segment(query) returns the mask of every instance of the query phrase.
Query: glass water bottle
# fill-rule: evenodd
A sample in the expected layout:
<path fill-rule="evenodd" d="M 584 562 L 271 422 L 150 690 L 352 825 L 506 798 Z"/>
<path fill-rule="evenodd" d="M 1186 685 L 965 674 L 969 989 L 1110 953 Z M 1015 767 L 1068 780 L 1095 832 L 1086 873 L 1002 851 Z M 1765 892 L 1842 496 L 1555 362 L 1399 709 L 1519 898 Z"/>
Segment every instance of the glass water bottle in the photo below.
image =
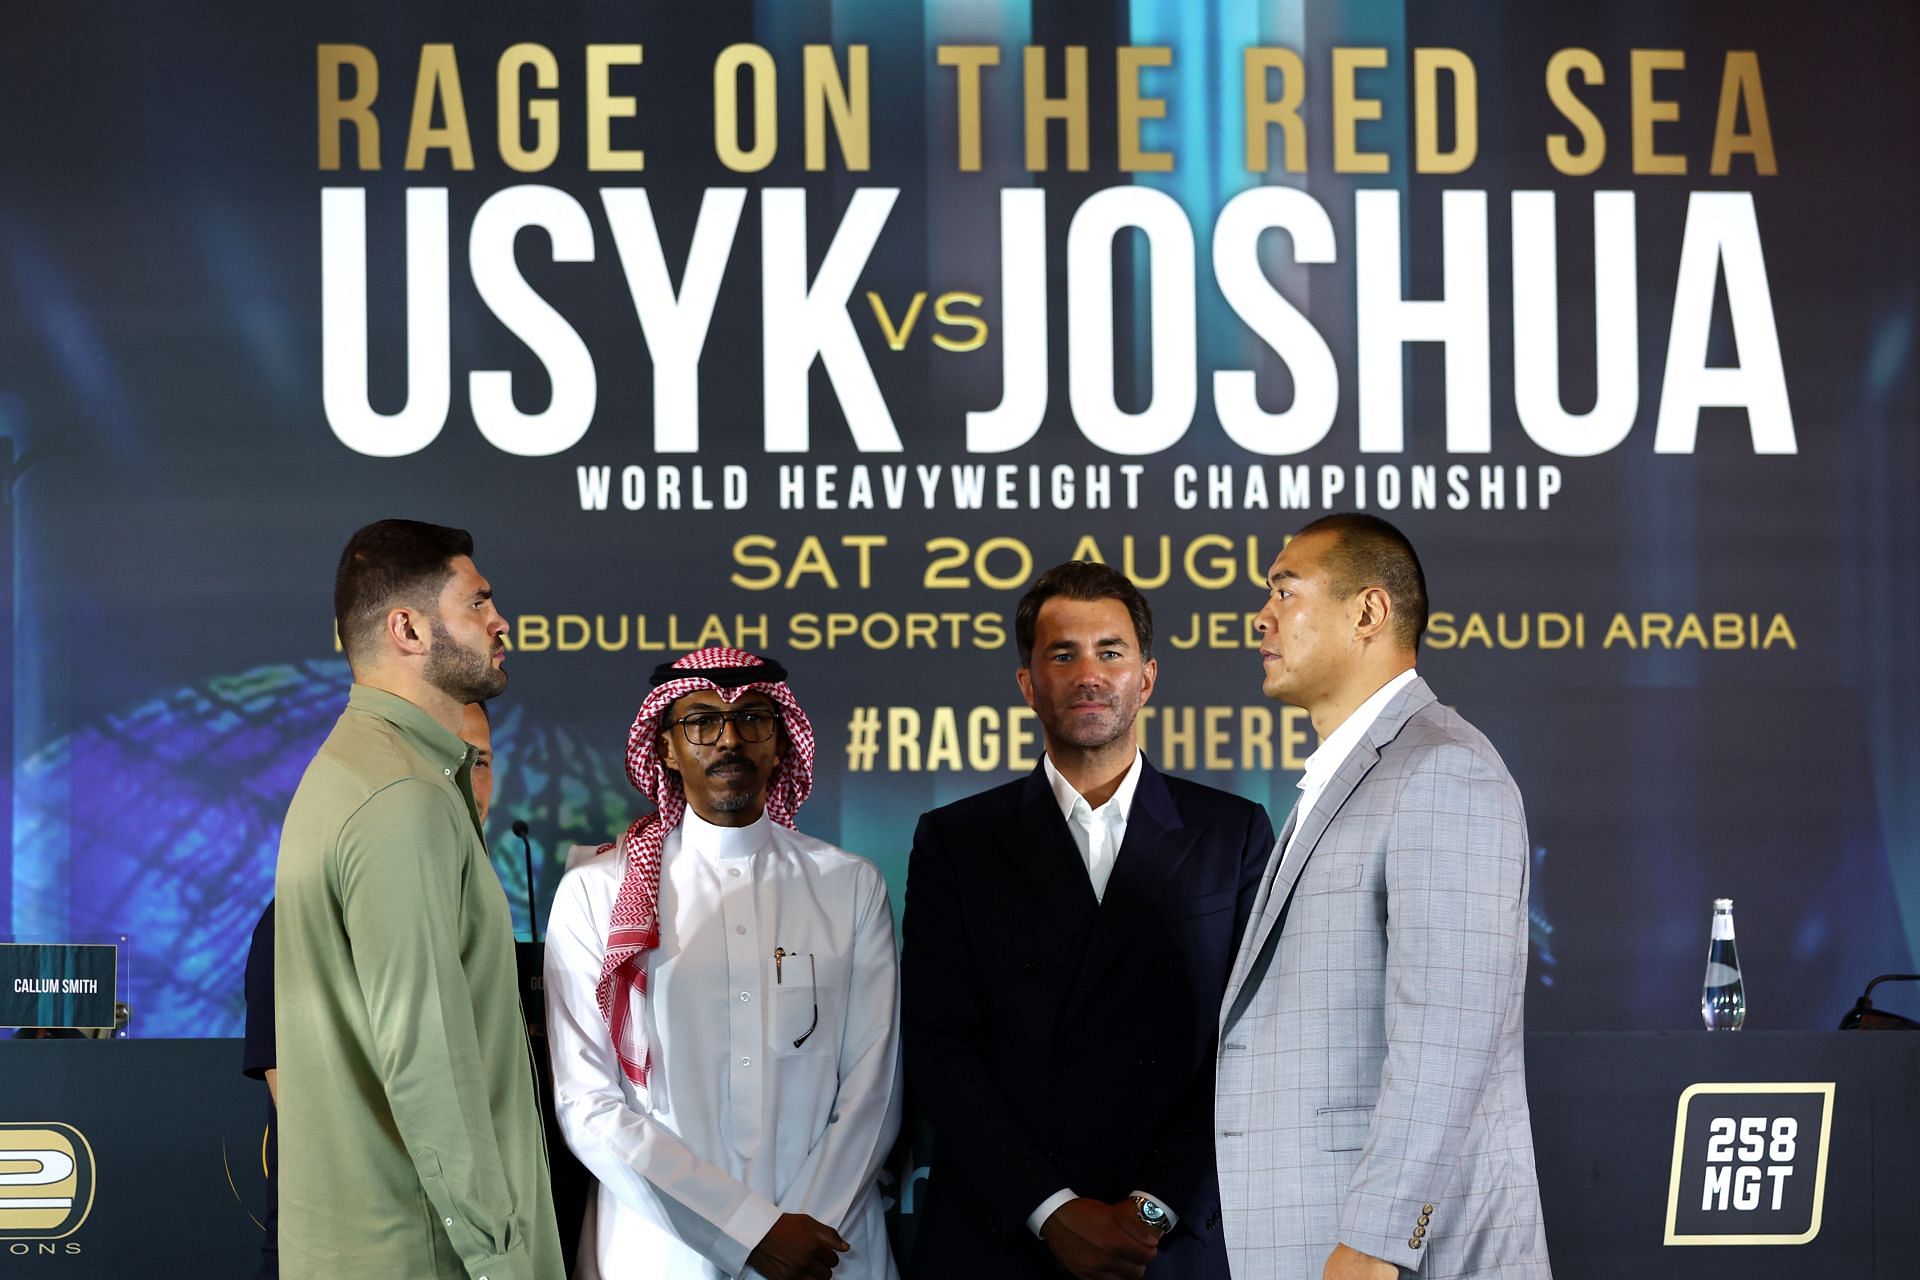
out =
<path fill-rule="evenodd" d="M 1731 898 L 1719 898 L 1714 900 L 1709 950 L 1701 1001 L 1703 1021 L 1709 1030 L 1738 1030 L 1743 1024 L 1746 1012 L 1744 989 L 1737 952 Z"/>

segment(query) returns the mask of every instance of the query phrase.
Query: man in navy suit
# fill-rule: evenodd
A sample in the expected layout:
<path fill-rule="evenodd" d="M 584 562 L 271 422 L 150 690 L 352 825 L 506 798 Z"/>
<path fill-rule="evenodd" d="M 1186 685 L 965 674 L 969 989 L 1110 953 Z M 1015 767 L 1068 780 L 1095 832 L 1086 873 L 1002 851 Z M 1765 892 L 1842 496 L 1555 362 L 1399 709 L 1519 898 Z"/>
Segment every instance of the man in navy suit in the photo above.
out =
<path fill-rule="evenodd" d="M 1109 566 L 1075 561 L 1046 571 L 1018 604 L 1019 686 L 1042 726 L 1046 757 L 1031 775 L 923 815 L 909 862 L 902 965 L 903 1042 L 908 1085 L 936 1134 L 911 1271 L 916 1280 L 985 1276 L 1116 1280 L 1143 1276 L 1227 1278 L 1210 1125 L 1217 1008 L 1274 839 L 1265 810 L 1239 797 L 1159 773 L 1136 747 L 1133 722 L 1155 687 L 1151 609 L 1130 580 Z"/>

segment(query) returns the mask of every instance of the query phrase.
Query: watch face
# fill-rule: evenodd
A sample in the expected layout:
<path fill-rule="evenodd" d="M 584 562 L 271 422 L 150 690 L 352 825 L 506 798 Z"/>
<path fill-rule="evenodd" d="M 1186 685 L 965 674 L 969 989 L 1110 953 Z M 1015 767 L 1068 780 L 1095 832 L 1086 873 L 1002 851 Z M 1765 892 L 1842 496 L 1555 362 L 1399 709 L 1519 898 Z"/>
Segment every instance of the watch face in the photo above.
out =
<path fill-rule="evenodd" d="M 1138 1204 L 1138 1210 L 1142 1219 L 1150 1225 L 1159 1226 L 1165 1222 L 1166 1214 L 1164 1209 L 1151 1201 L 1141 1200 Z"/>

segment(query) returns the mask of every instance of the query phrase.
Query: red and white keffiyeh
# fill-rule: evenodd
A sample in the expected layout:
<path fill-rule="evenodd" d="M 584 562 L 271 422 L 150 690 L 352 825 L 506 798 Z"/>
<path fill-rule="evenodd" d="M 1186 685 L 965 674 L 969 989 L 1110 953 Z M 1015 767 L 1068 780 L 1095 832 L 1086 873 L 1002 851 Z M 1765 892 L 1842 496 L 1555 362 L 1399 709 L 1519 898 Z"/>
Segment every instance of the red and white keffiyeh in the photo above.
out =
<path fill-rule="evenodd" d="M 670 666 L 688 674 L 658 683 L 644 701 L 630 729 L 626 754 L 626 772 L 633 786 L 656 805 L 655 811 L 635 821 L 622 839 L 626 869 L 613 906 L 597 992 L 598 1007 L 608 1026 L 624 1074 L 637 1085 L 645 1087 L 651 1061 L 650 1046 L 639 1045 L 627 989 L 645 1000 L 648 983 L 643 953 L 660 944 L 658 905 L 663 842 L 685 817 L 686 801 L 681 779 L 660 760 L 658 741 L 662 723 L 675 701 L 693 692 L 711 691 L 730 704 L 751 690 L 770 697 L 780 709 L 789 750 L 769 781 L 764 807 L 771 820 L 790 829 L 812 786 L 816 743 L 810 723 L 790 691 L 782 668 L 746 651 L 716 646 L 688 653 Z M 768 666 L 771 680 L 744 682 L 741 669 Z M 722 683 L 702 673 L 724 672 Z"/>

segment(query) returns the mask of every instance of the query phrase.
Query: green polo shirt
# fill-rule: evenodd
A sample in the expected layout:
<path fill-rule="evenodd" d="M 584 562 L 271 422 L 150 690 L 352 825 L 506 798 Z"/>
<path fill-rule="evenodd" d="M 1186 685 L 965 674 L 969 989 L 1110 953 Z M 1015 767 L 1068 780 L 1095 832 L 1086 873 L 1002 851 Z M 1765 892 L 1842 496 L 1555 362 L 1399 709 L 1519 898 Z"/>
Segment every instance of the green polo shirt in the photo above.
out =
<path fill-rule="evenodd" d="M 280 1266 L 286 1280 L 326 1277 L 344 1280 L 562 1280 L 563 1270 L 507 902 L 482 840 L 469 780 L 473 750 L 419 707 L 398 696 L 355 684 L 346 709 L 305 773 L 284 820 L 276 880 L 275 997 L 280 1106 Z"/>

